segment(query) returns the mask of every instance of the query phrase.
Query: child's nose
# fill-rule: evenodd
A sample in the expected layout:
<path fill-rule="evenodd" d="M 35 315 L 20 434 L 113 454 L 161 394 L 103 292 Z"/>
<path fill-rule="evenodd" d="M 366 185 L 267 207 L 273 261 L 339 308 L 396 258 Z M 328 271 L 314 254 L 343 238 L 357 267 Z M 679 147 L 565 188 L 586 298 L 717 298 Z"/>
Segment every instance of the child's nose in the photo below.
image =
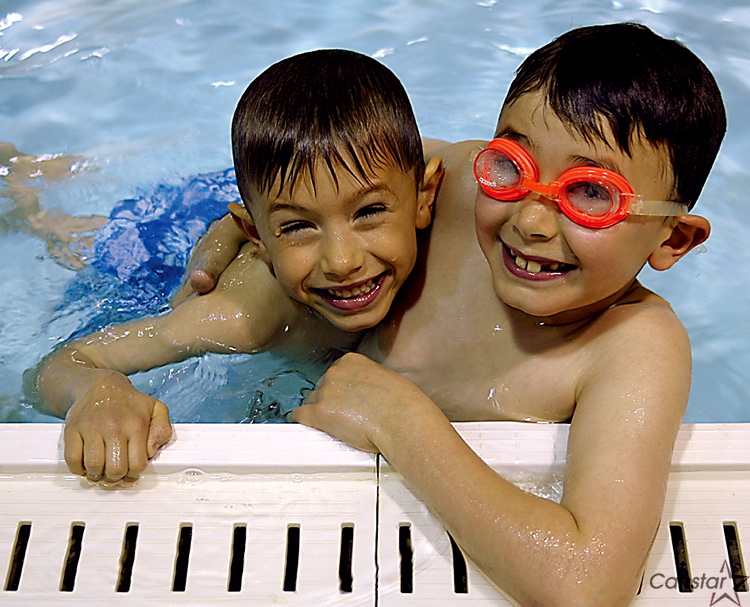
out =
<path fill-rule="evenodd" d="M 324 249 L 321 258 L 321 268 L 328 280 L 340 280 L 350 276 L 360 269 L 363 263 L 363 252 L 359 242 L 355 236 L 344 231 L 340 231 L 325 238 L 323 245 Z"/>
<path fill-rule="evenodd" d="M 541 194 L 532 193 L 517 203 L 517 209 L 513 221 L 516 229 L 526 240 L 548 240 L 554 237 L 558 231 L 559 210 L 555 201 Z"/>

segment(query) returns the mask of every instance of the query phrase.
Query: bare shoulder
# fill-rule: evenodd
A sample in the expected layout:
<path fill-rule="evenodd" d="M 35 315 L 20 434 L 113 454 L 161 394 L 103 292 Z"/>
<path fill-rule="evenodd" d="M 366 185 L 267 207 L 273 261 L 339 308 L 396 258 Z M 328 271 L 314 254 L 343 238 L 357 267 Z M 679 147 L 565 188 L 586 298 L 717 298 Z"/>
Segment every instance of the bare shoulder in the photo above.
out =
<path fill-rule="evenodd" d="M 682 419 L 689 395 L 692 362 L 690 344 L 687 331 L 666 300 L 638 285 L 623 301 L 602 313 L 589 330 L 591 339 L 584 349 L 584 371 L 579 381 L 576 415 L 595 413 L 594 417 L 613 415 L 617 417 L 638 410 L 640 415 L 653 415 L 672 428 Z"/>
<path fill-rule="evenodd" d="M 472 165 L 476 154 L 487 145 L 487 141 L 481 140 L 467 140 L 451 144 L 443 150 L 441 155 L 448 166 L 449 162 L 451 165 L 458 164 L 463 166 L 468 160 Z"/>
<path fill-rule="evenodd" d="M 426 159 L 436 156 L 442 157 L 444 161 L 454 163 L 463 161 L 470 157 L 473 161 L 473 156 L 488 143 L 482 140 L 469 140 L 458 142 L 450 142 L 442 140 L 424 138 L 422 141 L 424 153 Z"/>
<path fill-rule="evenodd" d="M 684 326 L 670 305 L 665 299 L 642 286 L 637 284 L 633 290 L 616 304 L 606 310 L 597 321 L 597 332 L 601 334 L 603 342 L 619 342 L 623 348 L 643 348 L 645 343 L 656 343 L 667 341 L 666 348 L 689 348 L 688 336 Z M 626 343 L 622 343 L 625 338 L 629 338 Z"/>
<path fill-rule="evenodd" d="M 476 155 L 487 142 L 473 140 L 444 145 L 436 154 L 442 157 L 445 170 L 444 178 L 439 191 L 436 206 L 436 223 L 446 220 L 449 226 L 456 221 L 471 227 L 473 232 L 473 216 L 477 185 L 473 173 L 473 162 Z M 471 219 L 469 223 L 466 218 Z"/>

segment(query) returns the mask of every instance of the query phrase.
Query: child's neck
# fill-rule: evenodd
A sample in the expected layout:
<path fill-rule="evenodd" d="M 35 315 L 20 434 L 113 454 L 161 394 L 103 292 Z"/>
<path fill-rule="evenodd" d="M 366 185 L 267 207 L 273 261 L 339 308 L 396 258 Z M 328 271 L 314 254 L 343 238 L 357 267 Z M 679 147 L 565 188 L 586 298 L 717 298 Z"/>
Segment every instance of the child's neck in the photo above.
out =
<path fill-rule="evenodd" d="M 648 292 L 635 278 L 629 284 L 610 296 L 604 299 L 583 307 L 565 311 L 549 316 L 534 316 L 506 305 L 510 322 L 527 332 L 541 329 L 547 331 L 552 328 L 556 329 L 555 333 L 559 335 L 575 333 L 597 318 L 608 309 L 614 306 L 640 302 Z"/>

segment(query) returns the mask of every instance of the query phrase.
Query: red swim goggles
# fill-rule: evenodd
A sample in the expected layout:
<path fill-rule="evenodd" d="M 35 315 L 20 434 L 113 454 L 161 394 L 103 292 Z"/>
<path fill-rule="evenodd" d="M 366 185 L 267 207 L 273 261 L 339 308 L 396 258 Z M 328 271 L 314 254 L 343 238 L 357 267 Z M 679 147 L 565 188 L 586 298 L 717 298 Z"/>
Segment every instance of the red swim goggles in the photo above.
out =
<path fill-rule="evenodd" d="M 565 171 L 556 181 L 545 184 L 538 183 L 538 168 L 531 155 L 520 145 L 511 139 L 499 138 L 492 141 L 477 156 L 474 163 L 474 174 L 482 189 L 488 196 L 501 201 L 511 202 L 520 200 L 533 191 L 554 201 L 564 215 L 577 224 L 591 228 L 607 228 L 631 215 L 678 216 L 688 213 L 687 205 L 670 201 L 646 201 L 636 194 L 625 178 L 618 173 L 602 168 L 587 166 L 575 167 Z"/>

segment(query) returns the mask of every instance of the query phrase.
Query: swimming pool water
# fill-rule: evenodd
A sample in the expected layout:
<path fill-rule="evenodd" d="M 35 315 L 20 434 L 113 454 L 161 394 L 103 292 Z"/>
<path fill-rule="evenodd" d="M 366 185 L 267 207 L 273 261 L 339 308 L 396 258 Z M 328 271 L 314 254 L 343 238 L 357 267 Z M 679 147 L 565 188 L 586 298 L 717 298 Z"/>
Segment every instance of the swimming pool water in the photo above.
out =
<path fill-rule="evenodd" d="M 85 157 L 84 169 L 68 180 L 41 186 L 42 201 L 74 214 L 107 214 L 117 200 L 130 197 L 139 187 L 230 167 L 229 124 L 234 105 L 248 82 L 269 64 L 291 54 L 320 47 L 346 47 L 378 57 L 399 76 L 410 93 L 423 135 L 450 140 L 490 137 L 512 72 L 530 51 L 574 26 L 633 19 L 684 42 L 712 68 L 724 95 L 730 122 L 720 157 L 696 210 L 712 221 L 713 233 L 703 253 L 692 253 L 667 273 L 644 272 L 642 281 L 669 299 L 689 330 L 693 344 L 695 367 L 692 393 L 686 421 L 750 421 L 750 331 L 747 326 L 750 286 L 743 268 L 750 239 L 750 209 L 743 198 L 750 189 L 750 125 L 744 116 L 750 88 L 750 6 L 739 0 L 700 1 L 468 0 L 339 0 L 323 3 L 295 0 L 250 1 L 152 0 L 4 0 L 0 6 L 0 141 L 13 141 L 21 151 L 34 154 L 73 154 Z M 0 420 L 45 420 L 22 403 L 21 374 L 71 330 L 69 319 L 54 318 L 54 309 L 72 273 L 47 258 L 43 244 L 21 233 L 0 235 Z M 272 399 L 286 382 L 310 385 L 278 358 L 265 355 L 250 361 L 211 357 L 152 372 L 136 379 L 169 402 L 176 421 L 237 421 L 249 417 L 247 392 Z"/>

